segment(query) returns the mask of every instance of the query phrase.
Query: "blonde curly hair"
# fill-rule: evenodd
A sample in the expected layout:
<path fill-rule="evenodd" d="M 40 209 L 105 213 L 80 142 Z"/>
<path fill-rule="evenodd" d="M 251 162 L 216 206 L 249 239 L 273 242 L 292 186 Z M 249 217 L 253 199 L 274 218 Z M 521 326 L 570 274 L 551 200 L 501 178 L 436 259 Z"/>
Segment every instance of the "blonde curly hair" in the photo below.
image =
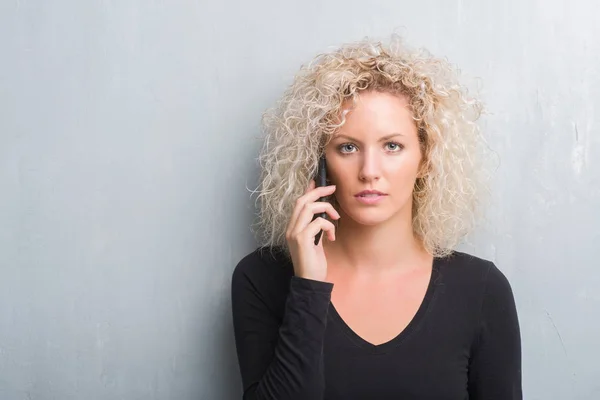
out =
<path fill-rule="evenodd" d="M 421 239 L 426 250 L 437 258 L 448 255 L 475 226 L 484 194 L 487 194 L 487 175 L 484 163 L 486 146 L 476 122 L 483 111 L 481 101 L 469 95 L 467 88 L 458 82 L 459 72 L 445 59 L 435 58 L 425 50 L 409 48 L 399 36 L 394 34 L 386 43 L 367 39 L 345 45 L 332 52 L 318 55 L 311 63 L 302 67 L 277 105 L 264 113 L 262 121 L 266 136 L 259 158 L 261 173 L 257 199 L 260 203 L 256 225 L 260 246 L 273 248 L 280 246 L 288 254 L 285 233 L 296 199 L 302 195 L 316 171 L 319 158 L 330 139 L 345 122 L 345 113 L 341 105 L 347 100 L 356 101 L 357 95 L 365 91 L 377 91 L 405 95 L 412 109 L 423 152 L 423 176 L 417 179 L 413 193 L 413 227 L 415 235 Z"/>

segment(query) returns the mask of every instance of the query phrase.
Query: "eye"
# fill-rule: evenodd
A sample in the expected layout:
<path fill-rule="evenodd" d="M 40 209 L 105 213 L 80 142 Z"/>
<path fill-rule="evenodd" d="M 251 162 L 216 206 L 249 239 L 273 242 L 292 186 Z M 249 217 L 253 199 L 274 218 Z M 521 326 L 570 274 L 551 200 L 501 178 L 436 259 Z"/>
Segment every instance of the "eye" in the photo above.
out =
<path fill-rule="evenodd" d="M 356 146 L 354 144 L 350 143 L 346 143 L 339 146 L 338 145 L 338 150 L 342 153 L 344 154 L 351 153 L 356 149 Z"/>
<path fill-rule="evenodd" d="M 397 152 L 403 149 L 404 146 L 402 144 L 395 142 L 390 142 L 386 143 L 387 150 L 388 150 L 392 152 Z"/>

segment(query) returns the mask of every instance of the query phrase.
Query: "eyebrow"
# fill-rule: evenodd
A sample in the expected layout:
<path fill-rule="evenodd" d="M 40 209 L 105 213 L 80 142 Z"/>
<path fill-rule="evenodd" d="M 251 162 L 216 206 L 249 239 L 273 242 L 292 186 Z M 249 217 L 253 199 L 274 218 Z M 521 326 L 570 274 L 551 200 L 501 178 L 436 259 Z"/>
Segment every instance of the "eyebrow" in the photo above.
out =
<path fill-rule="evenodd" d="M 378 140 L 379 142 L 386 141 L 394 137 L 399 136 L 405 136 L 401 133 L 392 133 L 394 134 L 387 135 L 383 137 Z M 351 141 L 360 143 L 360 140 L 357 139 L 347 135 L 338 135 L 333 139 L 343 138 Z"/>

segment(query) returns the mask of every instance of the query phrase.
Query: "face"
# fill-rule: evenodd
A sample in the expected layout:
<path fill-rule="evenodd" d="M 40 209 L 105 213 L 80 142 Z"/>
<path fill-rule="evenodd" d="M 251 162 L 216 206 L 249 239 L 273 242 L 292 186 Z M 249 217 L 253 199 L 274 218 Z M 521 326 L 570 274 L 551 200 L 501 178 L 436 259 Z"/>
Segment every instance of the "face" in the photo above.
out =
<path fill-rule="evenodd" d="M 422 155 L 417 129 L 407 99 L 403 96 L 377 92 L 362 92 L 359 97 L 355 106 L 346 116 L 346 123 L 337 132 L 325 149 L 329 178 L 336 187 L 335 197 L 341 209 L 342 217 L 346 215 L 361 225 L 376 225 L 395 218 L 412 218 L 412 197 L 414 185 L 418 176 Z"/>

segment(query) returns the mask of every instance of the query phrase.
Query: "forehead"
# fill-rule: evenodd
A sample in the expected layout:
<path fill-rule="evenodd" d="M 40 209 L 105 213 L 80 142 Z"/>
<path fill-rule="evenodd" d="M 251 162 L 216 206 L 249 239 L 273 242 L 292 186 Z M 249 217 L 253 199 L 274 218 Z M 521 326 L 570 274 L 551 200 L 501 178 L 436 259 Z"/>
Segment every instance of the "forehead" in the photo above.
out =
<path fill-rule="evenodd" d="M 345 116 L 345 124 L 335 133 L 334 138 L 341 135 L 349 135 L 360 139 L 377 138 L 395 133 L 399 133 L 406 136 L 417 136 L 417 130 L 414 118 L 408 100 L 406 96 L 379 92 L 362 92 L 356 99 L 356 101 L 348 100 L 344 102 L 342 107 L 341 116 Z"/>

